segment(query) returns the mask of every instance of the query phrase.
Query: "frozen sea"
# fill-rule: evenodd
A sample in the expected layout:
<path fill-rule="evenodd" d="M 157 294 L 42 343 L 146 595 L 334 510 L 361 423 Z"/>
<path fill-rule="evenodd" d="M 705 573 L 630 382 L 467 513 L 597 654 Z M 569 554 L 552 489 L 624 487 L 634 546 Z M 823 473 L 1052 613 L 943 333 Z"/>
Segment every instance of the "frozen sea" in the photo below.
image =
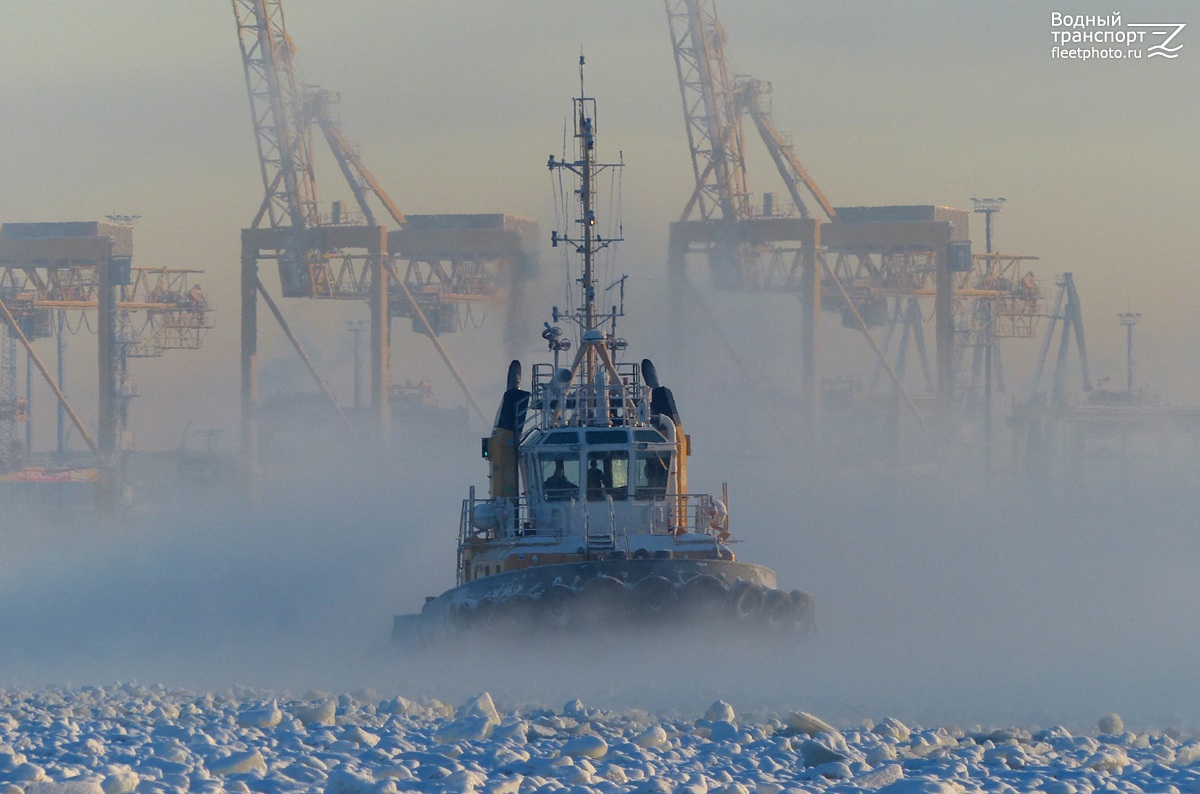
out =
<path fill-rule="evenodd" d="M 728 702 L 716 701 L 700 714 L 598 709 L 575 699 L 557 708 L 498 705 L 486 691 L 456 705 L 430 698 L 381 697 L 374 693 L 277 695 L 247 690 L 200 693 L 158 686 L 120 685 L 0 693 L 0 794 L 129 794 L 143 792 L 385 794 L 398 791 L 457 792 L 764 792 L 801 792 L 913 794 L 1038 791 L 1047 794 L 1089 794 L 1096 791 L 1179 793 L 1200 790 L 1200 742 L 1182 730 L 1128 732 L 1117 714 L 1107 714 L 1088 732 L 1053 726 L 1039 729 L 909 725 L 893 717 L 835 726 L 808 712 L 740 714 Z"/>

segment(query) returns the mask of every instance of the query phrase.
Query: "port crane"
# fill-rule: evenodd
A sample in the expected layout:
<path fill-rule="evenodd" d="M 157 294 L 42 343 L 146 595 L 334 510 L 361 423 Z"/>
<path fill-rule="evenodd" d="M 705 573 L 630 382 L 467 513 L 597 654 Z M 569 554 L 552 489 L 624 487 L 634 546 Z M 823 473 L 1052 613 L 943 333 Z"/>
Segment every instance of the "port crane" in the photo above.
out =
<path fill-rule="evenodd" d="M 401 212 L 339 127 L 333 111 L 338 95 L 299 82 L 294 62 L 295 44 L 287 33 L 282 0 L 232 0 L 265 196 L 250 226 L 242 231 L 242 398 L 243 452 L 253 459 L 257 456 L 257 304 L 261 298 L 311 373 L 336 415 L 354 432 L 330 390 L 294 334 L 257 271 L 262 259 L 276 263 L 283 297 L 363 301 L 370 306 L 370 404 L 379 426 L 388 426 L 390 317 L 410 317 L 413 329 L 429 337 L 475 411 L 482 416 L 468 386 L 438 337 L 460 327 L 460 307 L 499 302 L 519 293 L 521 282 L 536 273 L 535 222 L 507 214 L 413 216 Z M 325 215 L 318 204 L 314 139 L 316 129 L 325 140 L 355 200 L 354 211 L 335 200 Z"/>
<path fill-rule="evenodd" d="M 671 225 L 669 249 L 672 263 L 679 266 L 690 253 L 706 257 L 716 286 L 739 289 L 791 286 L 803 263 L 799 250 L 789 267 L 764 269 L 765 253 L 775 250 L 775 244 L 785 241 L 809 242 L 812 225 L 795 223 L 795 217 L 813 219 L 805 199 L 816 203 L 825 219 L 835 219 L 836 211 L 801 163 L 788 138 L 775 127 L 766 100 L 771 84 L 730 71 L 725 51 L 727 34 L 717 17 L 715 0 L 665 0 L 695 185 L 678 221 Z M 748 186 L 746 163 L 746 137 L 743 120 L 750 117 L 792 200 L 791 209 L 775 205 L 771 194 L 764 194 L 762 204 L 754 205 Z"/>
<path fill-rule="evenodd" d="M 27 451 L 16 440 L 16 423 L 29 421 L 28 402 L 15 396 L 15 347 L 20 344 L 60 404 L 59 453 L 65 454 L 64 420 L 67 416 L 97 461 L 100 504 L 108 505 L 122 484 L 122 452 L 128 424 L 128 407 L 138 391 L 128 376 L 129 359 L 161 357 L 169 350 L 199 350 L 207 331 L 213 327 L 213 307 L 197 281 L 202 269 L 132 266 L 132 226 L 124 223 L 81 222 L 77 223 L 5 223 L 0 229 L 0 322 L 4 334 L 0 347 L 0 437 L 5 441 L 3 466 L 10 478 L 22 480 Z M 99 387 L 96 435 L 92 435 L 64 392 L 63 342 L 75 316 L 75 328 L 90 327 L 93 312 L 96 320 Z M 55 377 L 32 343 L 51 336 L 58 339 L 58 371 Z M 35 479 L 46 482 L 46 475 L 40 472 Z"/>
<path fill-rule="evenodd" d="M 678 220 L 671 225 L 668 258 L 674 280 L 687 285 L 686 264 L 692 255 L 707 260 L 713 285 L 719 289 L 793 293 L 801 300 L 801 371 L 808 413 L 819 407 L 816 331 L 819 310 L 841 312 L 844 325 L 861 330 L 879 359 L 877 374 L 886 370 L 894 387 L 920 425 L 922 420 L 900 379 L 910 338 L 920 356 L 926 383 L 932 386 L 921 323 L 920 299 L 933 298 L 936 329 L 937 397 L 945 415 L 954 401 L 955 378 L 964 350 L 980 338 L 1031 337 L 1039 308 L 1023 268 L 1032 257 L 970 252 L 966 212 L 937 207 L 835 208 L 801 162 L 789 138 L 774 125 L 767 101 L 770 83 L 732 71 L 726 52 L 727 34 L 717 16 L 715 0 L 665 0 L 695 185 Z M 791 199 L 791 207 L 777 202 L 769 192 L 756 204 L 749 189 L 746 164 L 746 118 L 750 119 Z M 901 341 L 895 366 L 888 360 L 885 349 L 899 328 Z M 879 346 L 869 329 L 889 325 L 884 347 Z"/>

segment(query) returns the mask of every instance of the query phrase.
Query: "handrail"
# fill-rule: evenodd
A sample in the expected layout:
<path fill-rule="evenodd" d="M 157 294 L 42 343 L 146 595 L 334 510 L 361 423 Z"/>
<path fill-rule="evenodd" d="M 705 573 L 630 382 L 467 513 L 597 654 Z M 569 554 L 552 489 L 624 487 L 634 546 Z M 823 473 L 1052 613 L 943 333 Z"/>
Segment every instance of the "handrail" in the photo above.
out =
<path fill-rule="evenodd" d="M 539 526 L 530 501 L 526 496 L 504 499 L 514 512 L 505 524 L 482 529 L 475 527 L 472 520 L 477 506 L 496 503 L 494 499 L 475 497 L 473 486 L 470 495 L 463 503 L 460 519 L 459 545 L 460 563 L 462 550 L 470 542 L 490 542 L 505 536 L 521 537 L 523 533 L 532 530 L 532 534 L 545 539 L 560 539 L 571 534 L 582 534 L 588 546 L 592 537 L 590 522 L 589 500 L 577 500 L 537 503 L 559 505 L 566 509 L 568 518 L 563 525 Z M 708 493 L 689 493 L 681 495 L 665 494 L 650 500 L 651 504 L 664 508 L 666 521 L 661 531 L 646 533 L 678 536 L 682 534 L 705 534 L 719 537 L 725 528 L 723 523 L 714 526 L 713 519 L 719 515 L 715 507 L 716 496 Z M 615 547 L 617 532 L 616 501 L 609 494 L 606 498 L 609 512 L 610 525 L 606 534 L 597 537 L 611 538 Z M 571 516 L 577 516 L 580 508 L 584 507 L 580 525 L 583 533 L 570 533 Z M 682 514 L 672 507 L 681 503 L 685 508 Z M 637 499 L 622 500 L 622 504 L 637 504 Z"/>

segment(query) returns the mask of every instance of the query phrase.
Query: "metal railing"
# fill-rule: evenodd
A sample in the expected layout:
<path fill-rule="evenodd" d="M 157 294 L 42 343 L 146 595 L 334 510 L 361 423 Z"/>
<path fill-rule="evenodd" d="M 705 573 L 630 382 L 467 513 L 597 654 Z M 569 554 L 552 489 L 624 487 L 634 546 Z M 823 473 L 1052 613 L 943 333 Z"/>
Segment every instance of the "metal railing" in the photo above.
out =
<path fill-rule="evenodd" d="M 616 501 L 610 496 L 606 498 L 609 512 L 608 523 L 603 532 L 592 534 L 590 512 L 584 509 L 589 502 L 575 499 L 553 503 L 564 508 L 561 519 L 552 524 L 539 525 L 530 508 L 530 500 L 524 497 L 499 500 L 504 506 L 497 510 L 495 524 L 482 528 L 476 527 L 474 521 L 477 508 L 495 509 L 498 500 L 475 497 L 473 486 L 470 497 L 463 501 L 460 516 L 459 549 L 474 543 L 487 543 L 503 537 L 536 537 L 557 540 L 568 534 L 577 514 L 580 533 L 590 540 L 594 537 L 615 540 L 617 533 Z M 659 520 L 652 519 L 646 530 L 651 534 L 677 535 L 683 532 L 718 535 L 722 528 L 715 498 L 712 494 L 667 494 L 654 500 L 652 510 L 661 510 Z"/>

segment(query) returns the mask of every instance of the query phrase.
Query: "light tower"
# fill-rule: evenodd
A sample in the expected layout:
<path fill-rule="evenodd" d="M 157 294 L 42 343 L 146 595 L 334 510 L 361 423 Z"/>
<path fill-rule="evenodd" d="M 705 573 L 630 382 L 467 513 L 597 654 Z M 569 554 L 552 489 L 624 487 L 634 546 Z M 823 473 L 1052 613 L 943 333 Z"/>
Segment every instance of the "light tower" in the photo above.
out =
<path fill-rule="evenodd" d="M 1127 393 L 1132 395 L 1133 391 L 1133 339 L 1134 327 L 1142 315 L 1140 313 L 1126 312 L 1119 314 L 1121 324 L 1126 327 L 1127 339 Z"/>
<path fill-rule="evenodd" d="M 975 213 L 980 213 L 985 215 L 985 239 L 986 253 L 993 253 L 992 244 L 992 215 L 1001 211 L 1002 206 L 1006 199 L 1002 197 L 998 198 L 976 198 L 972 197 L 971 199 Z"/>

